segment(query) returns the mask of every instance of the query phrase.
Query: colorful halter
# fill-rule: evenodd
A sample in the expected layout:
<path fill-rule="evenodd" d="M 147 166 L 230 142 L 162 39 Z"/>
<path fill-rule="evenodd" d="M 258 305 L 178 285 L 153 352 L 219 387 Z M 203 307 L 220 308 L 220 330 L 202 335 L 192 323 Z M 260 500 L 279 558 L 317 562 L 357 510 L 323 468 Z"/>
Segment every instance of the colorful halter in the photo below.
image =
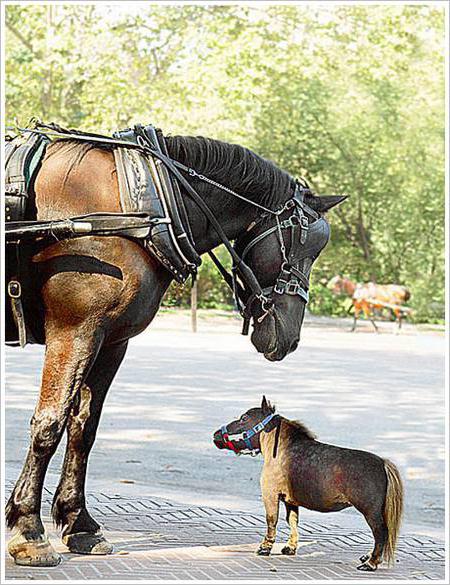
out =
<path fill-rule="evenodd" d="M 225 425 L 221 427 L 221 432 L 224 443 L 227 448 L 239 455 L 244 454 L 248 454 L 255 456 L 260 453 L 260 449 L 256 448 L 252 445 L 252 438 L 257 435 L 262 431 L 263 431 L 268 424 L 276 415 L 275 413 L 271 413 L 261 421 L 249 430 L 240 433 L 229 435 L 227 430 L 227 426 Z M 241 441 L 245 443 L 245 448 L 239 448 L 237 444 Z"/>

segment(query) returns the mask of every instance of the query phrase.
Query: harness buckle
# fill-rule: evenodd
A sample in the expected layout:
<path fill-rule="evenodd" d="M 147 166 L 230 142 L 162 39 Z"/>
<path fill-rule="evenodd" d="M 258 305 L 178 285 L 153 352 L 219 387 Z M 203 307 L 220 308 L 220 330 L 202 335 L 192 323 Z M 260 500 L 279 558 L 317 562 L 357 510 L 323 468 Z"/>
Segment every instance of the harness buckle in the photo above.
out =
<path fill-rule="evenodd" d="M 302 245 L 305 244 L 307 237 L 307 233 L 309 229 L 309 225 L 307 216 L 303 214 L 302 214 L 300 218 L 300 224 L 301 228 L 300 235 L 300 241 Z"/>
<path fill-rule="evenodd" d="M 295 280 L 290 280 L 290 281 L 286 283 L 286 288 L 285 290 L 286 294 L 292 295 L 296 295 L 298 293 L 299 283 Z"/>
<path fill-rule="evenodd" d="M 284 294 L 286 286 L 287 286 L 288 282 L 289 281 L 279 278 L 278 278 L 275 284 L 274 289 L 274 293 L 280 294 L 280 295 Z"/>
<path fill-rule="evenodd" d="M 18 299 L 20 298 L 22 293 L 20 281 L 12 280 L 8 283 L 8 293 L 9 297 L 14 299 Z"/>

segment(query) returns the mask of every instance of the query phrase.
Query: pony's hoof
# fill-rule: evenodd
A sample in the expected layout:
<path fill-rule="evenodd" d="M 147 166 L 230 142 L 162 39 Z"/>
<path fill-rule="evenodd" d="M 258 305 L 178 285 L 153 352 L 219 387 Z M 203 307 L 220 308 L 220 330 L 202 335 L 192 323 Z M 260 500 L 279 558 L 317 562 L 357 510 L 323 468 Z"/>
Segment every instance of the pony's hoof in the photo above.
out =
<path fill-rule="evenodd" d="M 362 555 L 359 559 L 362 563 L 364 563 L 368 561 L 370 557 L 370 554 L 364 554 L 366 555 Z"/>
<path fill-rule="evenodd" d="M 369 561 L 367 561 L 357 567 L 358 570 L 371 572 L 376 571 L 377 567 L 377 566 Z"/>
<path fill-rule="evenodd" d="M 95 534 L 82 532 L 81 533 L 70 534 L 63 537 L 63 542 L 68 548 L 70 552 L 79 554 L 92 555 L 108 555 L 112 553 L 114 549 L 113 545 L 106 540 L 101 532 L 93 533 Z"/>
<path fill-rule="evenodd" d="M 263 547 L 259 547 L 257 551 L 256 550 L 256 555 L 261 556 L 269 556 L 271 552 L 271 548 Z"/>
<path fill-rule="evenodd" d="M 293 548 L 287 545 L 283 547 L 281 551 L 281 554 L 289 556 L 293 556 L 296 555 L 296 548 Z"/>
<path fill-rule="evenodd" d="M 61 557 L 54 549 L 45 535 L 41 539 L 32 541 L 26 540 L 22 533 L 18 533 L 8 542 L 8 552 L 14 559 L 15 564 L 22 566 L 45 567 L 50 567 L 57 566 L 61 561 Z"/>

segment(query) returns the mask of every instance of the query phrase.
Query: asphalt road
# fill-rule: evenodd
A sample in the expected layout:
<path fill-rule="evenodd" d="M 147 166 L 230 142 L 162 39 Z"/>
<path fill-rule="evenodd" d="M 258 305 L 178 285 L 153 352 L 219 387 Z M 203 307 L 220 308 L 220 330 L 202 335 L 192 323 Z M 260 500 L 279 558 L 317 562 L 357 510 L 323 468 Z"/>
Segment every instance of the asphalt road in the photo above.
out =
<path fill-rule="evenodd" d="M 239 335 L 239 321 L 227 318 L 200 319 L 198 334 L 190 333 L 188 316 L 166 315 L 158 317 L 150 328 L 131 342 L 127 355 L 108 397 L 89 468 L 90 490 L 101 483 L 114 493 L 116 485 L 132 494 L 154 495 L 191 503 L 260 511 L 259 475 L 262 462 L 260 458 L 238 457 L 215 448 L 211 440 L 213 431 L 252 406 L 258 405 L 263 394 L 276 403 L 278 411 L 286 417 L 300 419 L 315 432 L 322 441 L 344 446 L 369 450 L 394 461 L 402 473 L 406 490 L 405 524 L 428 534 L 442 534 L 444 525 L 444 463 L 445 451 L 444 352 L 445 340 L 442 333 L 422 332 L 410 327 L 399 335 L 393 334 L 392 324 L 385 324 L 380 335 L 374 334 L 367 324 L 354 334 L 349 333 L 347 323 L 315 320 L 304 326 L 300 348 L 281 363 L 270 363 L 255 352 L 248 339 Z M 43 347 L 29 346 L 23 350 L 8 348 L 6 352 L 6 455 L 7 477 L 17 477 L 28 446 L 29 422 L 38 392 Z M 51 471 L 58 471 L 62 457 L 62 447 L 51 464 Z M 340 514 L 357 514 L 352 508 Z M 310 519 L 316 513 L 304 512 Z"/>

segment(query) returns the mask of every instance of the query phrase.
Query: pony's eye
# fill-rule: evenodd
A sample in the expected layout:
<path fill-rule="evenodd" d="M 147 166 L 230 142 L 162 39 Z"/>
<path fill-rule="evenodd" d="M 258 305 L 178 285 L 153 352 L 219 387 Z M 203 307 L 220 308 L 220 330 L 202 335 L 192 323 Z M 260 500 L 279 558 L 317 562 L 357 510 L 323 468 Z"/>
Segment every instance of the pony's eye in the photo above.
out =
<path fill-rule="evenodd" d="M 241 418 L 241 421 L 245 422 L 248 418 L 248 417 L 247 415 L 243 415 Z"/>

